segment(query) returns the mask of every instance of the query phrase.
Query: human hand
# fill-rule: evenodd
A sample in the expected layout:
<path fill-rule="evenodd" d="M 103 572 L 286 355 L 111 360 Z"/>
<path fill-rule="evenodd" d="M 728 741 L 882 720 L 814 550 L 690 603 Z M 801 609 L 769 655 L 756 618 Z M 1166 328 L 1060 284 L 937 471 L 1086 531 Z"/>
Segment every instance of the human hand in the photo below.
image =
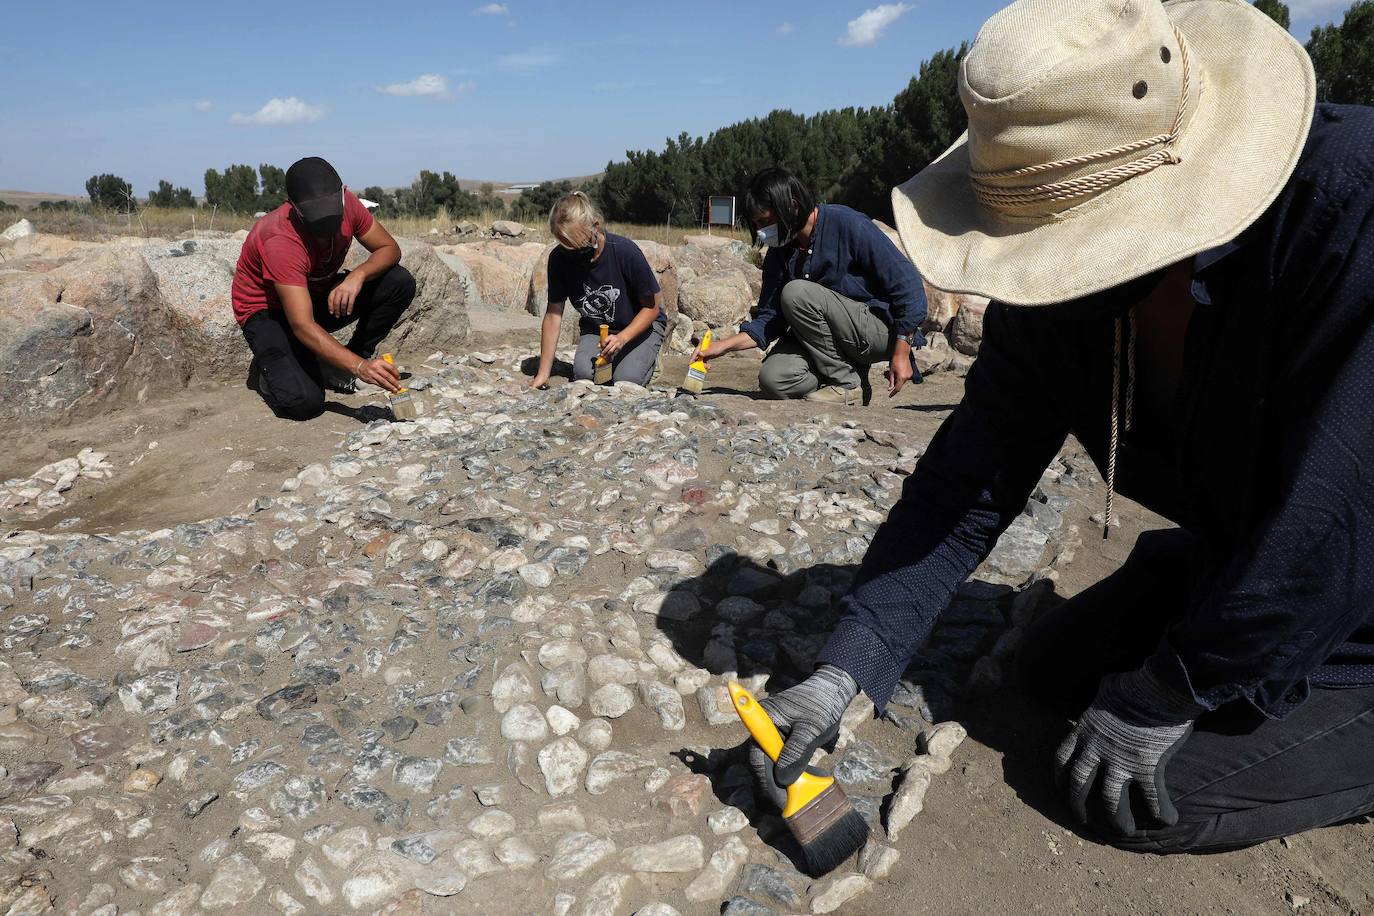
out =
<path fill-rule="evenodd" d="M 393 364 L 380 358 L 370 360 L 360 359 L 353 372 L 358 379 L 393 393 L 400 390 L 400 373 Z"/>
<path fill-rule="evenodd" d="M 1166 789 L 1165 767 L 1192 731 L 1194 721 L 1204 708 L 1177 694 L 1144 670 L 1103 677 L 1097 696 L 1055 754 L 1056 781 L 1068 794 L 1071 807 L 1079 820 L 1088 824 L 1088 801 L 1095 791 L 1110 825 L 1125 836 L 1135 835 L 1146 814 L 1163 827 L 1176 824 L 1179 816 Z M 1133 810 L 1133 799 L 1144 802 L 1144 811 Z"/>
<path fill-rule="evenodd" d="M 542 389 L 547 387 L 549 376 L 548 374 L 536 374 L 529 384 L 530 389 Z"/>
<path fill-rule="evenodd" d="M 837 738 L 842 716 L 859 691 L 858 685 L 848 673 L 833 665 L 823 665 L 804 682 L 759 702 L 786 739 L 777 762 L 771 761 L 757 744 L 750 742 L 749 761 L 758 789 L 782 809 L 786 803 L 786 788 L 799 778 L 818 747 L 829 744 Z"/>
<path fill-rule="evenodd" d="M 889 398 L 895 397 L 909 381 L 913 378 L 914 372 L 910 345 L 904 340 L 898 339 L 894 346 L 889 366 L 885 373 Z"/>
<path fill-rule="evenodd" d="M 362 277 L 355 271 L 345 276 L 330 292 L 327 300 L 330 314 L 334 317 L 344 317 L 351 315 L 357 297 L 361 290 L 363 283 Z"/>
<path fill-rule="evenodd" d="M 626 346 L 629 341 L 624 332 L 609 335 L 599 354 L 603 359 L 607 360 L 611 359 Z"/>
<path fill-rule="evenodd" d="M 724 341 L 713 341 L 709 346 L 703 349 L 699 344 L 690 358 L 690 362 L 694 362 L 699 359 L 707 362 L 729 351 Z"/>

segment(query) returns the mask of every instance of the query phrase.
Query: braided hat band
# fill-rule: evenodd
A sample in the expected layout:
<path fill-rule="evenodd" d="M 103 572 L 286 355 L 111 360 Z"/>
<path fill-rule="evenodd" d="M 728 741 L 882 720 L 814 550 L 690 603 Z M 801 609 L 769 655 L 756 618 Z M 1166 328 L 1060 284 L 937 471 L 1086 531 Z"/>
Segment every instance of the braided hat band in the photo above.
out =
<path fill-rule="evenodd" d="M 1179 44 L 1182 74 L 1182 88 L 1178 110 L 1173 124 L 1167 133 L 1102 151 L 1052 162 L 999 172 L 968 172 L 976 198 L 981 204 L 999 212 L 1009 212 L 1031 205 L 1047 203 L 1066 203 L 1097 194 L 1165 164 L 1178 164 L 1183 160 L 1171 150 L 1182 132 L 1191 92 L 1191 69 L 1187 42 L 1175 26 L 1173 30 Z M 1004 187 L 991 182 L 1022 178 L 1083 165 L 1161 146 L 1148 154 L 1129 162 L 1091 174 L 1058 182 L 1016 187 Z"/>

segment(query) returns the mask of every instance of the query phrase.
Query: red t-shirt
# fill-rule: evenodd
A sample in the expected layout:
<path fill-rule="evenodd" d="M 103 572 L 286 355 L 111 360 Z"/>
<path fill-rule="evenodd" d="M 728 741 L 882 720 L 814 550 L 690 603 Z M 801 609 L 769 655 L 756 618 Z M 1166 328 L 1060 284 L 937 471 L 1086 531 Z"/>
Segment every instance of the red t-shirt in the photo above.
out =
<path fill-rule="evenodd" d="M 265 309 L 282 309 L 274 284 L 305 287 L 314 292 L 328 287 L 343 265 L 353 239 L 365 235 L 373 226 L 373 217 L 353 193 L 344 189 L 345 208 L 339 234 L 331 239 L 322 241 L 298 231 L 291 219 L 291 205 L 287 202 L 257 221 L 244 242 L 237 265 L 231 291 L 232 306 L 236 321 L 241 326 L 253 315 Z"/>

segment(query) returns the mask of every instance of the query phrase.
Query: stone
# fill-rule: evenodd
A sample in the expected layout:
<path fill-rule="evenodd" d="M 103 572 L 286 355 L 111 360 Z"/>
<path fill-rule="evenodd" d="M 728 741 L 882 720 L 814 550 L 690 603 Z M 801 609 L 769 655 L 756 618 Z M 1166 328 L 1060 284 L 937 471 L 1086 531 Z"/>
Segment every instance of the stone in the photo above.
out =
<path fill-rule="evenodd" d="M 653 800 L 654 807 L 675 817 L 694 817 L 699 814 L 704 800 L 711 795 L 711 782 L 706 776 L 699 774 L 682 774 L 673 778 Z"/>
<path fill-rule="evenodd" d="M 766 906 L 759 904 L 748 898 L 737 895 L 726 902 L 721 911 L 722 916 L 775 916 L 774 910 Z"/>
<path fill-rule="evenodd" d="M 896 840 L 903 829 L 923 810 L 924 798 L 930 786 L 932 774 L 921 762 L 922 758 L 912 758 L 901 778 L 887 811 L 885 826 L 889 839 Z"/>
<path fill-rule="evenodd" d="M 723 835 L 736 833 L 749 825 L 749 818 L 745 813 L 737 808 L 730 807 L 714 812 L 707 817 L 708 825 L 714 835 Z"/>
<path fill-rule="evenodd" d="M 781 871 L 772 867 L 756 863 L 745 866 L 742 873 L 738 890 L 742 894 L 770 899 L 788 909 L 794 909 L 801 906 L 803 898 L 798 889 L 794 887 L 790 878 Z"/>
<path fill-rule="evenodd" d="M 524 226 L 517 222 L 508 220 L 498 220 L 492 223 L 492 230 L 493 234 L 507 237 L 519 237 L 524 235 L 526 231 Z"/>
<path fill-rule="evenodd" d="M 188 381 L 193 366 L 154 275 L 143 261 L 127 250 L 103 249 L 49 272 L 9 271 L 0 275 L 0 354 L 13 378 L 35 380 L 35 384 L 12 385 L 0 393 L 0 418 L 49 420 L 90 415 L 111 405 L 134 403 L 153 386 L 160 390 L 179 389 Z"/>
<path fill-rule="evenodd" d="M 697 276 L 683 277 L 679 289 L 678 308 L 681 314 L 715 328 L 738 325 L 748 319 L 756 300 L 745 271 L 747 267 L 736 269 L 724 269 Z"/>
<path fill-rule="evenodd" d="M 351 827 L 334 833 L 320 845 L 320 853 L 336 868 L 344 870 L 348 869 L 360 858 L 372 849 L 372 837 L 365 827 Z"/>
<path fill-rule="evenodd" d="M 586 750 L 571 737 L 560 737 L 544 747 L 538 754 L 538 764 L 545 781 L 545 785 L 550 796 L 557 797 L 570 794 L 575 790 L 578 782 L 590 759 Z"/>
<path fill-rule="evenodd" d="M 357 910 L 378 906 L 413 884 L 414 873 L 402 858 L 388 854 L 370 854 L 360 860 L 353 868 L 341 888 L 341 895 L 352 909 Z"/>
<path fill-rule="evenodd" d="M 817 883 L 812 889 L 811 912 L 818 914 L 834 912 L 858 895 L 872 887 L 873 883 L 869 878 L 858 874 L 850 874 L 830 878 Z"/>
<path fill-rule="evenodd" d="M 334 902 L 335 895 L 323 870 L 313 857 L 307 856 L 295 870 L 294 877 L 306 896 L 313 900 L 322 907 L 328 907 Z"/>
<path fill-rule="evenodd" d="M 721 899 L 734 883 L 740 871 L 749 858 L 749 851 L 744 842 L 737 837 L 729 837 L 722 847 L 714 852 L 702 871 L 683 891 L 687 899 L 696 902 L 702 902 Z"/>
<path fill-rule="evenodd" d="M 207 910 L 228 909 L 245 905 L 262 890 L 266 883 L 266 879 L 255 865 L 243 855 L 236 853 L 226 858 L 213 873 L 199 901 L 201 907 Z"/>
<path fill-rule="evenodd" d="M 918 745 L 927 755 L 948 760 L 967 737 L 967 729 L 957 722 L 944 722 L 936 725 L 918 740 Z"/>
<path fill-rule="evenodd" d="M 613 735 L 612 725 L 604 719 L 596 718 L 584 722 L 575 733 L 578 740 L 593 751 L 598 752 L 603 751 L 610 747 Z"/>
<path fill-rule="evenodd" d="M 493 704 L 497 712 L 504 714 L 513 706 L 525 703 L 535 698 L 535 689 L 528 670 L 523 664 L 517 662 L 506 667 L 493 685 L 491 694 Z"/>
<path fill-rule="evenodd" d="M 897 769 L 897 764 L 872 745 L 860 740 L 854 740 L 846 748 L 841 758 L 834 768 L 834 776 L 846 785 L 868 782 L 889 780 L 893 770 Z"/>
<path fill-rule="evenodd" d="M 611 719 L 619 718 L 628 712 L 634 705 L 634 694 L 627 688 L 619 684 L 607 684 L 594 691 L 589 700 L 591 713 L 595 716 Z"/>
<path fill-rule="evenodd" d="M 684 834 L 658 843 L 641 845 L 628 848 L 621 857 L 622 862 L 633 871 L 653 873 L 681 873 L 702 869 L 705 856 L 704 845 L 699 837 L 692 834 Z"/>
<path fill-rule="evenodd" d="M 949 333 L 949 340 L 952 347 L 958 352 L 971 357 L 977 356 L 981 343 L 983 319 L 988 304 L 987 300 L 980 300 L 976 297 L 967 297 L 960 304 L 957 312 L 953 317 Z"/>
<path fill-rule="evenodd" d="M 587 665 L 588 676 L 592 682 L 601 685 L 632 685 L 639 681 L 639 670 L 632 662 L 619 656 L 608 654 L 602 654 L 592 658 Z"/>
<path fill-rule="evenodd" d="M 605 751 L 593 759 L 587 770 L 585 787 L 589 794 L 596 795 L 604 794 L 613 782 L 654 768 L 654 761 L 625 751 Z"/>
<path fill-rule="evenodd" d="M 546 710 L 545 716 L 549 726 L 557 736 L 564 736 L 576 731 L 581 724 L 581 719 L 569 710 L 561 706 L 555 705 Z"/>
<path fill-rule="evenodd" d="M 467 885 L 468 877 L 462 870 L 453 869 L 445 869 L 437 871 L 425 871 L 415 879 L 416 888 L 431 896 L 444 898 L 454 896 L 462 892 Z"/>
<path fill-rule="evenodd" d="M 651 902 L 634 911 L 633 916 L 681 916 L 678 910 L 665 903 L 659 902 Z"/>
<path fill-rule="evenodd" d="M 479 294 L 471 273 L 461 264 L 447 261 L 429 244 L 399 237 L 403 265 L 416 280 L 416 294 L 411 304 L 375 352 L 459 352 L 472 331 L 468 312 L 477 304 Z M 345 266 L 353 267 L 365 260 L 369 253 L 359 245 L 354 245 Z"/>
<path fill-rule="evenodd" d="M 324 788 L 322 780 L 317 777 L 294 776 L 287 779 L 281 788 L 269 797 L 268 806 L 273 813 L 299 821 L 313 816 L 319 809 L 324 800 Z"/>
<path fill-rule="evenodd" d="M 468 829 L 476 836 L 486 839 L 492 839 L 512 833 L 516 828 L 516 822 L 514 817 L 508 813 L 497 809 L 490 809 L 472 818 L 467 825 Z"/>
<path fill-rule="evenodd" d="M 860 868 L 866 877 L 874 881 L 881 881 L 889 876 L 901 856 L 900 851 L 890 846 L 883 845 L 871 837 L 861 851 L 859 861 Z"/>
<path fill-rule="evenodd" d="M 558 882 L 574 880 L 581 877 L 615 852 L 615 843 L 610 839 L 599 837 L 586 832 L 578 831 L 561 836 L 554 844 L 545 875 L 549 880 Z"/>
<path fill-rule="evenodd" d="M 11 242 L 37 233 L 30 221 L 25 218 L 22 218 L 9 226 L 2 232 L 0 232 L 0 241 Z"/>
<path fill-rule="evenodd" d="M 160 671 L 135 680 L 120 689 L 119 696 L 121 704 L 127 712 L 144 715 L 169 709 L 177 703 L 179 675 L 173 671 Z"/>
<path fill-rule="evenodd" d="M 474 737 L 450 739 L 445 746 L 444 758 L 446 762 L 459 767 L 478 767 L 488 765 L 496 761 L 495 754 L 488 743 L 482 739 Z"/>
<path fill-rule="evenodd" d="M 618 916 L 622 911 L 622 899 L 625 891 L 631 880 L 630 875 L 603 875 L 589 887 L 583 897 L 584 902 L 580 916 Z"/>
<path fill-rule="evenodd" d="M 644 703 L 655 711 L 663 728 L 670 731 L 680 731 L 686 727 L 686 719 L 681 694 L 674 688 L 657 681 L 642 681 L 639 685 L 640 698 Z"/>
<path fill-rule="evenodd" d="M 509 740 L 537 742 L 542 740 L 547 736 L 549 728 L 547 720 L 538 707 L 531 704 L 518 704 L 508 709 L 501 721 L 501 735 Z"/>
<path fill-rule="evenodd" d="M 511 869 L 521 869 L 530 867 L 538 861 L 539 857 L 526 841 L 518 837 L 507 837 L 498 843 L 494 852 L 496 859 L 502 864 Z"/>
<path fill-rule="evenodd" d="M 280 834 L 265 832 L 251 835 L 244 841 L 246 845 L 256 848 L 264 860 L 270 862 L 289 862 L 293 857 L 297 844 L 296 840 Z"/>

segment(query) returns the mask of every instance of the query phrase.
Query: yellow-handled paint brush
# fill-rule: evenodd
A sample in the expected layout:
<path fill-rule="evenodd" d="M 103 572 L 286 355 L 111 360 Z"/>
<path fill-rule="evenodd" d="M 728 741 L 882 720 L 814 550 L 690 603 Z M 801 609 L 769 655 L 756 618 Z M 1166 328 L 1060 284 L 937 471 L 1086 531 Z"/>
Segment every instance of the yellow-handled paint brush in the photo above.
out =
<path fill-rule="evenodd" d="M 793 783 L 786 787 L 787 803 L 782 813 L 784 820 L 801 847 L 808 870 L 814 878 L 831 872 L 862 847 L 869 835 L 869 826 L 860 814 L 855 810 L 837 781 L 831 777 L 812 772 L 808 769 Z M 734 708 L 753 739 L 774 763 L 783 749 L 783 738 L 768 714 L 742 685 L 733 681 L 727 684 Z"/>
<path fill-rule="evenodd" d="M 594 384 L 603 385 L 611 383 L 613 378 L 613 366 L 610 360 L 598 354 L 595 361 Z M 601 324 L 599 328 L 599 336 L 600 344 L 603 351 L 609 336 L 609 325 Z"/>
<path fill-rule="evenodd" d="M 695 395 L 701 395 L 709 368 L 708 364 L 703 358 L 698 358 L 689 365 L 683 384 L 683 389 Z M 712 333 L 709 327 L 703 334 L 699 346 L 699 350 L 703 351 L 711 345 Z"/>
<path fill-rule="evenodd" d="M 409 389 L 402 387 L 397 392 L 389 394 L 389 402 L 393 418 L 400 421 L 415 421 L 418 416 L 417 408 Z M 394 366 L 393 354 L 385 353 L 382 358 L 387 363 Z"/>

